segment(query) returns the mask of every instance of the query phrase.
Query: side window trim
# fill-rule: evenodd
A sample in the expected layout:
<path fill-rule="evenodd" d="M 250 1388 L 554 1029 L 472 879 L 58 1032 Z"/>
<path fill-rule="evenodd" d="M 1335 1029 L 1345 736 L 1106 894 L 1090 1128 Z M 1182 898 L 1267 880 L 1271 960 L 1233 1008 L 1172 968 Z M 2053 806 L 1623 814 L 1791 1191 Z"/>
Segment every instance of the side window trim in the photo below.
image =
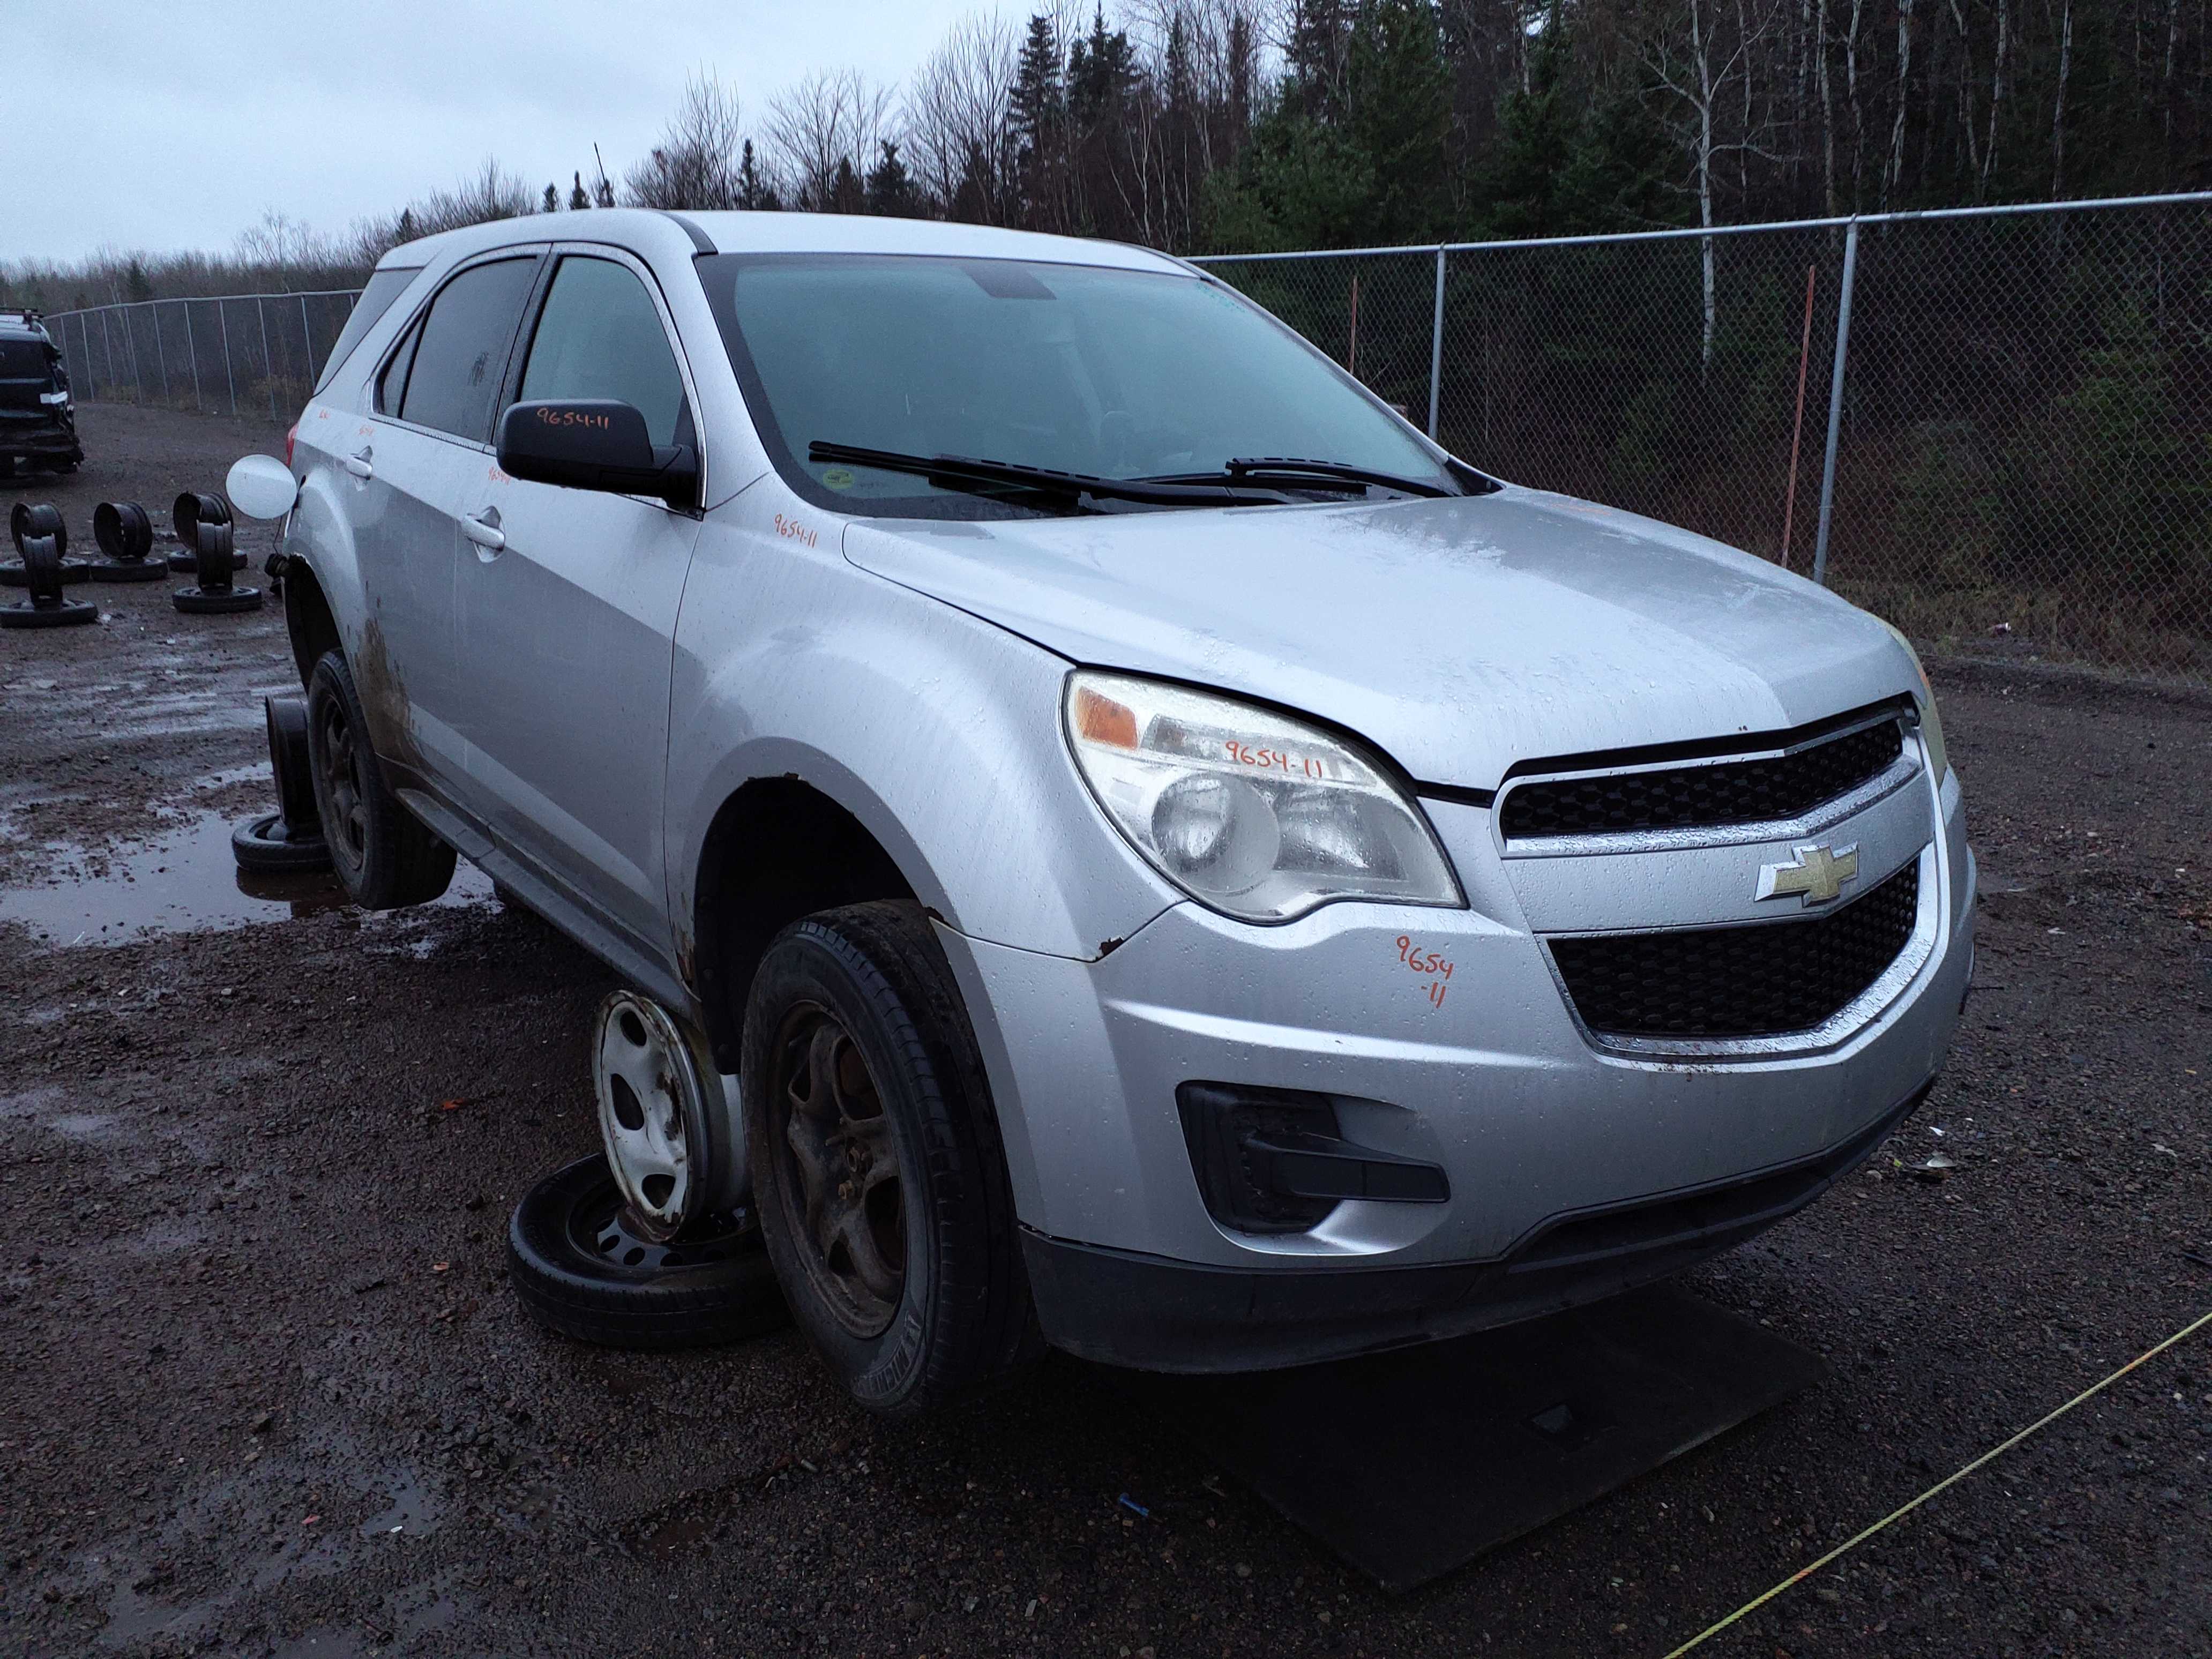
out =
<path fill-rule="evenodd" d="M 412 375 L 411 354 L 432 307 L 451 283 L 471 270 L 504 260 L 527 258 L 537 262 L 531 289 L 507 343 L 507 363 L 500 380 L 503 397 L 510 373 L 519 372 L 516 339 L 524 324 L 531 322 L 542 299 L 552 261 L 550 245 L 542 242 L 506 246 L 485 251 L 448 270 L 419 305 L 379 366 L 372 385 L 372 416 L 413 431 L 489 453 L 493 448 L 492 435 L 505 404 L 495 399 L 492 426 L 481 439 L 471 439 L 439 428 L 406 420 L 396 410 L 382 407 L 382 378 L 403 350 L 411 355 L 407 372 L 399 386 L 400 402 L 404 407 L 407 382 Z"/>
<path fill-rule="evenodd" d="M 562 263 L 568 258 L 597 258 L 617 264 L 640 279 L 656 313 L 683 386 L 684 404 L 678 418 L 677 441 L 690 443 L 699 465 L 702 501 L 713 499 L 707 492 L 708 455 L 696 412 L 698 406 L 696 385 L 681 336 L 655 272 L 632 251 L 610 243 L 560 242 L 547 247 L 537 281 L 524 310 L 522 323 L 495 410 L 494 434 L 507 408 L 520 399 L 520 390 L 553 282 Z M 684 512 L 652 497 L 632 497 L 672 513 Z"/>

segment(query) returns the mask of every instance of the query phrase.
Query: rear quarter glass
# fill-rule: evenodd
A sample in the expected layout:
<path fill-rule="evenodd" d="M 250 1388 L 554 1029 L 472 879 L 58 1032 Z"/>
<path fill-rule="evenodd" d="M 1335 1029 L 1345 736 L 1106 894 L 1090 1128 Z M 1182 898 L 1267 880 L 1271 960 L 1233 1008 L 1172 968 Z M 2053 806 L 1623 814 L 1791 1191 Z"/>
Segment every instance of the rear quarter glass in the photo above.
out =
<path fill-rule="evenodd" d="M 421 266 L 382 269 L 374 271 L 353 306 L 318 378 L 315 391 L 319 394 L 360 342 L 420 273 Z"/>

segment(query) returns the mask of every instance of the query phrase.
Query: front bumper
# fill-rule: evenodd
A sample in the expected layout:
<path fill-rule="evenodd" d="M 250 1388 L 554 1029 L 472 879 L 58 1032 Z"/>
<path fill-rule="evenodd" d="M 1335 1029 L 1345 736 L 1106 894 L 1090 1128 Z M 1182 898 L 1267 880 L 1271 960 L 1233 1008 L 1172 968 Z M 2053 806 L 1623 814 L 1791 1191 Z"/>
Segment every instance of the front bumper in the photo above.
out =
<path fill-rule="evenodd" d="M 1925 1091 L 1946 1054 L 1971 971 L 1973 873 L 1954 777 L 1937 789 L 1923 775 L 1837 834 L 1888 859 L 1922 858 L 1932 927 L 1912 969 L 1847 1031 L 1823 1030 L 1814 1046 L 1750 1045 L 1735 1052 L 1669 1055 L 1620 1053 L 1583 1030 L 1553 974 L 1541 932 L 1578 925 L 1556 871 L 1516 872 L 1480 808 L 1428 804 L 1473 906 L 1458 911 L 1342 903 L 1279 927 L 1253 927 L 1180 903 L 1094 963 L 946 937 L 993 1079 L 1040 1320 L 1055 1346 L 1151 1369 L 1231 1370 L 1295 1364 L 1510 1322 L 1626 1288 L 1739 1242 L 1802 1206 L 1871 1151 Z M 1346 1200 L 1312 1231 L 1258 1235 L 1222 1226 L 1206 1208 L 1176 1105 L 1176 1085 L 1193 1079 L 1329 1094 L 1349 1139 L 1444 1170 L 1451 1195 L 1441 1205 Z M 1638 915 L 1639 927 L 1693 920 L 1718 867 L 1747 902 L 1759 860 L 1789 856 L 1789 836 L 1707 854 L 1680 884 L 1690 914 Z M 1443 1001 L 1404 966 L 1404 939 L 1455 964 Z M 1584 869 L 1601 892 L 1615 874 L 1594 860 Z"/>
<path fill-rule="evenodd" d="M 84 454 L 71 422 L 41 410 L 36 413 L 10 410 L 0 412 L 0 459 L 26 458 L 81 464 Z"/>
<path fill-rule="evenodd" d="M 1873 1154 L 1924 1099 L 1932 1082 L 1838 1147 L 1759 1176 L 1552 1221 L 1502 1261 L 1344 1271 L 1268 1272 L 1188 1264 L 1024 1233 L 1024 1261 L 1049 1342 L 1085 1358 L 1143 1370 L 1194 1373 L 1270 1369 L 1468 1334 L 1582 1305 L 1667 1276 L 1747 1240 L 1808 1204 Z"/>

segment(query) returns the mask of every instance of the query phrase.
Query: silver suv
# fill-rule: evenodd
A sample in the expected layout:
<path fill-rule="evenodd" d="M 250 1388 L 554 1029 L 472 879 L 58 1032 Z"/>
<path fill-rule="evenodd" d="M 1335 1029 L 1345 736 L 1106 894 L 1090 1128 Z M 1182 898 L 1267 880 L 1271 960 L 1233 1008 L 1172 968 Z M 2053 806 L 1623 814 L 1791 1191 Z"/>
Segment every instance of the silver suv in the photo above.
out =
<path fill-rule="evenodd" d="M 1974 866 L 1929 682 L 1901 635 L 1826 592 L 1746 554 L 1628 514 L 1498 481 L 1448 454 L 1282 324 L 1200 270 L 1144 249 L 969 227 L 795 214 L 637 212 L 517 219 L 413 242 L 385 258 L 295 432 L 286 597 L 325 827 L 346 885 L 371 908 L 435 896 L 461 854 L 609 964 L 678 1037 L 655 1047 L 633 1010 L 599 1054 L 607 1146 L 631 1226 L 673 1240 L 750 1194 L 778 1283 L 811 1341 L 864 1405 L 912 1412 L 990 1378 L 1042 1343 L 1119 1364 L 1187 1372 L 1276 1367 L 1469 1331 L 1605 1296 L 1737 1243 L 1800 1207 L 1872 1152 L 1928 1091 L 1970 980 Z"/>

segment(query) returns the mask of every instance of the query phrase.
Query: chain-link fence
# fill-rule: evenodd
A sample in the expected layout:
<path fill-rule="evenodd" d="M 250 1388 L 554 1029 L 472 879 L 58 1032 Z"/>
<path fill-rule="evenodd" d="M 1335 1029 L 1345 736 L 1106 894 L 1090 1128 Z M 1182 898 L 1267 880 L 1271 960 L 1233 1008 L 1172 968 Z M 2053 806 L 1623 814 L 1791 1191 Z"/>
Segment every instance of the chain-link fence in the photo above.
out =
<path fill-rule="evenodd" d="M 286 420 L 308 400 L 319 368 L 350 313 L 358 289 L 149 301 L 47 314 L 44 323 L 62 354 L 79 398 L 160 405 L 204 412 L 266 413 L 271 420 Z"/>
<path fill-rule="evenodd" d="M 1687 526 L 1822 579 L 1942 653 L 2086 665 L 2127 678 L 2212 684 L 2212 194 L 1646 234 L 1200 260 L 1284 318 L 1470 461 L 1516 482 L 1589 497 Z"/>

